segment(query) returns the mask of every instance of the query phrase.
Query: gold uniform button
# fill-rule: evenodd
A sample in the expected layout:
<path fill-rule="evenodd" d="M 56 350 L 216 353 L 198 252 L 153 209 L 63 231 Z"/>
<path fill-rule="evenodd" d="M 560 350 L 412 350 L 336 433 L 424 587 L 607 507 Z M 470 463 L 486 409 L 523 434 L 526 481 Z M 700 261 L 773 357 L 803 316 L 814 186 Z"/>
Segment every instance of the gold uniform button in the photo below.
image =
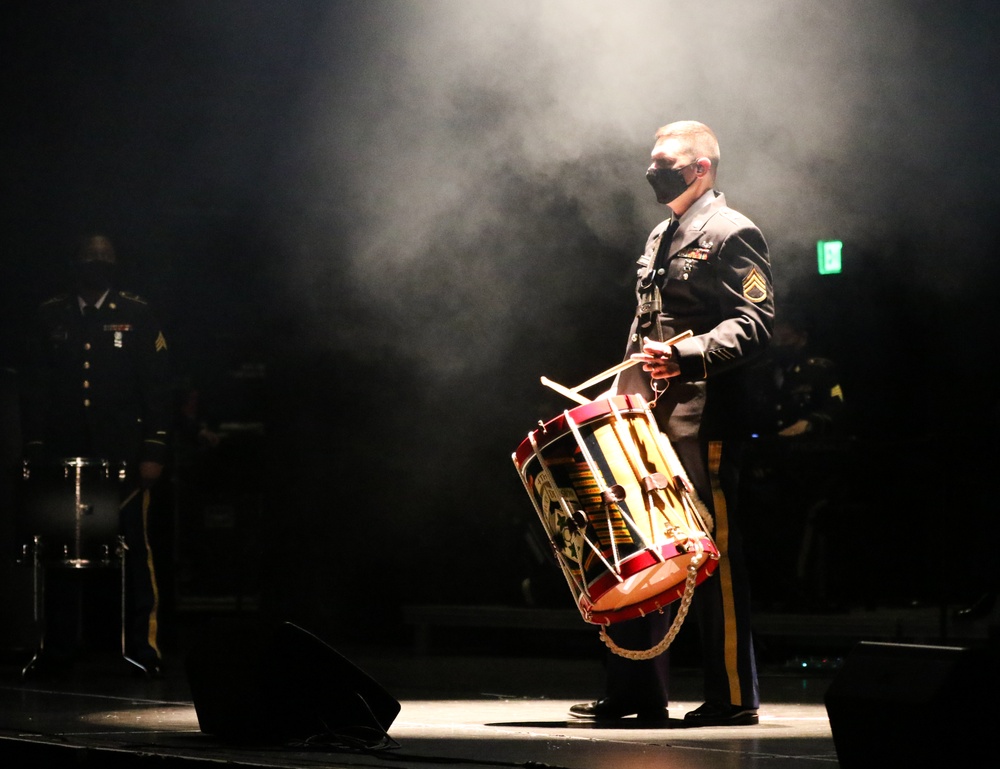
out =
<path fill-rule="evenodd" d="M 91 349 L 91 345 L 89 342 L 84 344 L 84 348 L 85 350 L 89 350 Z"/>
<path fill-rule="evenodd" d="M 84 380 L 83 383 L 83 388 L 85 389 L 89 389 L 90 385 L 89 381 L 88 380 Z"/>
<path fill-rule="evenodd" d="M 90 400 L 88 399 L 84 399 L 83 404 L 85 407 L 89 407 L 91 404 Z"/>
<path fill-rule="evenodd" d="M 83 367 L 85 370 L 90 368 L 90 364 L 91 365 L 89 361 L 84 361 L 83 366 Z"/>

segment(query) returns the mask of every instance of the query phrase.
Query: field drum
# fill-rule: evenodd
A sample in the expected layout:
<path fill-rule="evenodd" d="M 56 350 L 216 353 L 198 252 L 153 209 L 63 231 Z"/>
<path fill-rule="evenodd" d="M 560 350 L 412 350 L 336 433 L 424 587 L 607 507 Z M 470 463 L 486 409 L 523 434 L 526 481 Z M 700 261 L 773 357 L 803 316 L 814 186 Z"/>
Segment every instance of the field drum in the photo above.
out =
<path fill-rule="evenodd" d="M 512 456 L 584 621 L 603 626 L 658 611 L 683 596 L 689 582 L 689 566 L 695 571 L 693 584 L 699 584 L 715 571 L 719 555 L 705 522 L 707 514 L 669 441 L 658 429 L 648 405 L 640 395 L 621 395 L 594 400 L 564 412 L 529 433 Z"/>

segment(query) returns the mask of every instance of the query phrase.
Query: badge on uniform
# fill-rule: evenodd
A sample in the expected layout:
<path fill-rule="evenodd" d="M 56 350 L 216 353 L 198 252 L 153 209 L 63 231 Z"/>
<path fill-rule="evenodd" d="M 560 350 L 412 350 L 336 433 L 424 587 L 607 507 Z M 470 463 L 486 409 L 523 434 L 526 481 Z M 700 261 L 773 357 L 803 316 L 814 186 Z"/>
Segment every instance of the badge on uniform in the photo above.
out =
<path fill-rule="evenodd" d="M 123 348 L 123 335 L 121 331 L 116 330 L 113 335 L 115 348 Z"/>
<path fill-rule="evenodd" d="M 743 281 L 743 294 L 750 302 L 757 303 L 763 302 L 768 298 L 766 281 L 755 265 Z"/>
<path fill-rule="evenodd" d="M 680 252 L 676 255 L 685 258 L 704 261 L 708 259 L 710 254 L 710 247 L 699 247 L 695 248 L 690 248 Z"/>

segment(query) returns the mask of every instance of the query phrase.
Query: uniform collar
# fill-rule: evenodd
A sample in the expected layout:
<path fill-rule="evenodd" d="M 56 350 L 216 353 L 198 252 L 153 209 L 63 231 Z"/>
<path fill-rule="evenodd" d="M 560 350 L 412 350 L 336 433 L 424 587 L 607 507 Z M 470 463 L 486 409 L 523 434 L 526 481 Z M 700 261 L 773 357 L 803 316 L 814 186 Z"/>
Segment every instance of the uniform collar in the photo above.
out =
<path fill-rule="evenodd" d="M 710 207 L 715 203 L 717 199 L 722 197 L 721 193 L 716 193 L 714 188 L 708 190 L 691 205 L 679 219 L 680 228 L 685 229 L 691 225 L 695 220 L 700 219 L 705 215 Z"/>
<path fill-rule="evenodd" d="M 102 306 L 111 290 L 108 288 L 92 306 L 96 307 L 99 310 Z M 84 301 L 82 297 L 77 296 L 78 305 L 82 314 L 84 310 L 84 308 L 89 305 Z"/>

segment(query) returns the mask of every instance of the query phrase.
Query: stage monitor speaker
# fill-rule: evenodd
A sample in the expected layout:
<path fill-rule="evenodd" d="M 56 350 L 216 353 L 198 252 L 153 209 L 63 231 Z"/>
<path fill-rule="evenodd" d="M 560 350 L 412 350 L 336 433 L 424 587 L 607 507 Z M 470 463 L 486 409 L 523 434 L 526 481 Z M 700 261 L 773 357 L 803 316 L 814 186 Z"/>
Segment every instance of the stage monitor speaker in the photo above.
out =
<path fill-rule="evenodd" d="M 236 622 L 215 624 L 200 642 L 194 644 L 184 663 L 201 732 L 227 740 L 257 743 L 287 743 L 351 733 L 357 740 L 383 738 L 400 710 L 400 703 L 368 675 L 319 638 L 288 621 L 269 628 Z"/>
<path fill-rule="evenodd" d="M 826 692 L 825 703 L 841 769 L 954 766 L 964 761 L 976 766 L 980 755 L 986 755 L 987 741 L 998 721 L 1000 699 L 996 690 L 997 662 L 995 651 L 960 647 L 861 642 L 851 651 Z"/>

